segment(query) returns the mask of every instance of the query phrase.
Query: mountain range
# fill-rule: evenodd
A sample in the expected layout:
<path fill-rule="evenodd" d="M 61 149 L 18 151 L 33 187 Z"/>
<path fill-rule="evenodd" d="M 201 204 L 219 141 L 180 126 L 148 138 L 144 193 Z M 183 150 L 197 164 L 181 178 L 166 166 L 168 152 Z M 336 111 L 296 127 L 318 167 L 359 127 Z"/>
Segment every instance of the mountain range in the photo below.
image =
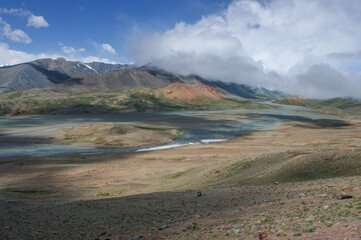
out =
<path fill-rule="evenodd" d="M 133 88 L 149 88 L 153 89 L 164 88 L 176 82 L 187 84 L 201 84 L 213 87 L 225 96 L 230 97 L 234 96 L 244 98 L 258 98 L 277 99 L 286 95 L 278 91 L 272 91 L 261 87 L 255 88 L 247 85 L 234 83 L 228 83 L 220 81 L 211 81 L 195 75 L 182 76 L 172 73 L 166 71 L 150 65 L 138 67 L 130 65 L 115 64 L 111 64 L 99 62 L 84 63 L 77 61 L 69 61 L 63 58 L 56 59 L 41 59 L 29 62 L 11 66 L 5 66 L 0 68 L 0 94 L 9 92 L 20 91 L 35 88 L 42 88 L 49 87 L 53 90 L 59 92 L 81 92 L 112 91 Z"/>
<path fill-rule="evenodd" d="M 73 77 L 97 73 L 105 73 L 105 72 L 117 69 L 123 66 L 119 64 L 110 64 L 94 62 L 85 64 L 77 61 L 68 61 L 63 58 L 58 58 L 56 59 L 41 59 L 12 66 L 5 66 L 0 68 L 0 93 L 12 92 L 34 88 L 41 88 L 48 87 L 54 84 L 56 84 Z"/>

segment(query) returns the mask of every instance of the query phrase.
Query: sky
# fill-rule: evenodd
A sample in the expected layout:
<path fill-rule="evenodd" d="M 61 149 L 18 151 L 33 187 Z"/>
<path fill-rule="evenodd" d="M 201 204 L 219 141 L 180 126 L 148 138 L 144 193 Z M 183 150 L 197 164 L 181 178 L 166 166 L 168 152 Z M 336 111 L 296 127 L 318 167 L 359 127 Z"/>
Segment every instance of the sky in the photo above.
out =
<path fill-rule="evenodd" d="M 246 84 L 256 87 L 260 86 L 302 96 L 316 98 L 348 97 L 361 98 L 361 1 L 349 0 L 178 0 L 135 0 L 131 1 L 69 0 L 22 0 L 2 0 L 0 4 L 0 64 L 15 64 L 40 58 L 61 56 L 71 60 L 78 60 L 86 62 L 99 61 L 114 63 L 135 63 L 136 65 L 151 64 L 178 74 L 197 74 L 207 79 Z"/>

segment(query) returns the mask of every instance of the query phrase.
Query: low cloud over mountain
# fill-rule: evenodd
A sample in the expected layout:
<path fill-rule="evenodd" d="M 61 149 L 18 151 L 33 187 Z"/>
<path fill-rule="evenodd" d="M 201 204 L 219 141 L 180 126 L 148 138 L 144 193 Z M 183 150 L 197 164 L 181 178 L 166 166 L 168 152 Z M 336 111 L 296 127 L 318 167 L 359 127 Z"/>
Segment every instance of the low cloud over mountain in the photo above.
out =
<path fill-rule="evenodd" d="M 361 28 L 361 2 L 348 0 L 344 1 L 279 0 L 267 1 L 235 0 L 222 13 L 205 16 L 195 24 L 188 24 L 184 22 L 177 23 L 174 28 L 161 33 L 148 34 L 132 44 L 132 49 L 137 64 L 152 63 L 167 70 L 182 74 L 197 74 L 203 77 L 248 84 L 255 86 L 261 85 L 265 87 L 316 98 L 343 97 L 347 96 L 360 97 L 361 87 L 361 65 L 359 59 L 351 56 L 358 56 L 360 52 Z"/>

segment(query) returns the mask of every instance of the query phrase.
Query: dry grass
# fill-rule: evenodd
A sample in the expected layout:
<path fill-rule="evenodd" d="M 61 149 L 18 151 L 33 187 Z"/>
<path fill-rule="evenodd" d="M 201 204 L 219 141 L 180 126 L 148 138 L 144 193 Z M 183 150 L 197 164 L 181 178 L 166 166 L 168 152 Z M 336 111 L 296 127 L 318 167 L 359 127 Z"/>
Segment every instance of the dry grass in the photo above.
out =
<path fill-rule="evenodd" d="M 60 130 L 54 139 L 55 142 L 58 142 L 72 144 L 87 146 L 107 148 L 136 148 L 164 144 L 173 141 L 181 136 L 181 131 L 176 129 L 163 128 L 157 127 L 157 128 L 150 126 L 131 125 L 128 123 L 96 123 L 92 124 L 86 124 L 78 125 Z"/>

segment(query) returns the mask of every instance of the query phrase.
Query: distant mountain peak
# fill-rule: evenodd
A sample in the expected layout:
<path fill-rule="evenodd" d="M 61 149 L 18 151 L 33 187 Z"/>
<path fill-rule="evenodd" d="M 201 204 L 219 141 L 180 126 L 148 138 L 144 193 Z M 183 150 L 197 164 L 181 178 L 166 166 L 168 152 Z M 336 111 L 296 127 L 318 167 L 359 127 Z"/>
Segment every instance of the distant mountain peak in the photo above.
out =
<path fill-rule="evenodd" d="M 79 61 L 69 61 L 62 57 L 54 59 L 49 58 L 39 59 L 33 61 L 11 66 L 7 66 L 0 68 L 0 94 L 8 92 L 24 90 L 34 88 L 41 88 L 50 86 L 56 83 L 64 81 L 64 80 L 85 75 L 94 74 L 101 72 L 103 73 L 121 68 L 124 65 L 102 63 L 92 64 L 93 63 L 85 64 Z M 101 66 L 97 70 L 97 66 Z"/>

